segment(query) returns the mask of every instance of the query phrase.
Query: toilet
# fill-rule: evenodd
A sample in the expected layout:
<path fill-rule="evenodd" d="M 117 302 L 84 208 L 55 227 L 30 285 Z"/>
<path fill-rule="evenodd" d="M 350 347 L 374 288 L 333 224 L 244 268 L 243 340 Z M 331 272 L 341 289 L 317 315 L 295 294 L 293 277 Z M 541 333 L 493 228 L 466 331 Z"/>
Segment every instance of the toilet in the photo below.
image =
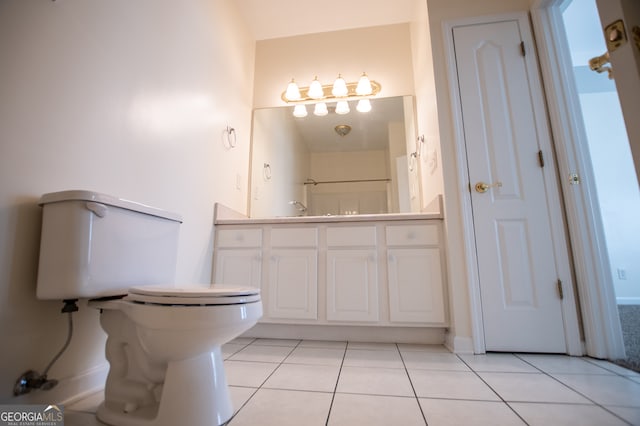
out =
<path fill-rule="evenodd" d="M 110 366 L 105 388 L 105 399 L 98 409 L 97 418 L 109 425 L 155 426 L 223 424 L 231 418 L 233 411 L 222 361 L 221 346 L 251 328 L 263 314 L 259 290 L 255 288 L 224 285 L 199 286 L 174 284 L 179 228 L 182 220 L 179 215 L 142 204 L 95 192 L 73 190 L 45 194 L 40 198 L 43 214 L 37 289 L 37 298 L 49 300 L 89 299 L 88 305 L 99 310 L 101 326 L 107 335 L 105 354 Z"/>

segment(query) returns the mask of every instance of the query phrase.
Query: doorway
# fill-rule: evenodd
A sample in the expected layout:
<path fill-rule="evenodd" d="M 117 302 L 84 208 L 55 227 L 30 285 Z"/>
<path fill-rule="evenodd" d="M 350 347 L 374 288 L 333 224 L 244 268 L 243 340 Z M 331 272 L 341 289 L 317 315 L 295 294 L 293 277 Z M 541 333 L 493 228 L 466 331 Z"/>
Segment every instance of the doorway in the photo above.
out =
<path fill-rule="evenodd" d="M 640 222 L 638 218 L 640 210 L 640 193 L 619 100 L 614 81 L 608 77 L 608 72 L 597 73 L 589 68 L 589 60 L 607 51 L 595 0 L 565 0 L 559 6 L 571 58 L 569 71 L 575 83 L 574 102 L 580 115 L 577 120 L 581 126 L 595 184 L 597 213 L 600 217 L 608 274 L 602 284 L 613 287 L 627 357 L 619 362 L 637 370 L 640 369 L 640 261 Z"/>

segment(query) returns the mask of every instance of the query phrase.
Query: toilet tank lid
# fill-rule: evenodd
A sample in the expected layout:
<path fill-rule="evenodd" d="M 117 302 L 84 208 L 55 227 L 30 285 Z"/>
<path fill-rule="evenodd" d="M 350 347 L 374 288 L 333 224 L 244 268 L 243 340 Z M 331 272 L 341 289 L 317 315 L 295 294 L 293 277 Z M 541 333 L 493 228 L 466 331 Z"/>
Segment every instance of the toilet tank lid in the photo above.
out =
<path fill-rule="evenodd" d="M 136 202 L 109 195 L 86 190 L 67 190 L 65 191 L 55 192 L 44 194 L 40 199 L 38 204 L 41 206 L 52 203 L 71 201 L 86 201 L 100 203 L 129 210 L 159 217 L 179 222 L 182 222 L 182 217 L 178 214 Z"/>

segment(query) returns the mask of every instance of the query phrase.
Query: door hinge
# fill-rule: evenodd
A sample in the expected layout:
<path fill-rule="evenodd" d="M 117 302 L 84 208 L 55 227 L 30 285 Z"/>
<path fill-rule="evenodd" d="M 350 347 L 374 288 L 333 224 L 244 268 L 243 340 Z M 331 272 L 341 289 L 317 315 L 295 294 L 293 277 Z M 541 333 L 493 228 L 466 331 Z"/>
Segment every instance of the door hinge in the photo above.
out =
<path fill-rule="evenodd" d="M 541 149 L 538 153 L 538 158 L 540 167 L 543 168 L 545 163 L 544 162 L 544 158 L 542 150 Z"/>
<path fill-rule="evenodd" d="M 558 295 L 561 300 L 563 300 L 564 297 L 562 285 L 562 282 L 559 278 L 557 281 L 557 285 Z"/>
<path fill-rule="evenodd" d="M 525 56 L 526 56 L 525 44 L 524 41 L 521 41 L 520 46 L 521 55 L 524 57 Z"/>

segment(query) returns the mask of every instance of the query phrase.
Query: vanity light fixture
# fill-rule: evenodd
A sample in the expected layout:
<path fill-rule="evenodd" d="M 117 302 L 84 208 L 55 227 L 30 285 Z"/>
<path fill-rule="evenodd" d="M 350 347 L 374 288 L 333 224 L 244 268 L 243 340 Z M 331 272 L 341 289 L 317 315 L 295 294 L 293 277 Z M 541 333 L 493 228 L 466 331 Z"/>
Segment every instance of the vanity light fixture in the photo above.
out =
<path fill-rule="evenodd" d="M 369 99 L 360 99 L 356 107 L 357 111 L 363 113 L 370 112 L 372 108 L 371 104 Z"/>
<path fill-rule="evenodd" d="M 335 110 L 336 114 L 342 115 L 347 114 L 350 112 L 349 104 L 346 100 L 342 100 L 337 102 Z"/>
<path fill-rule="evenodd" d="M 299 104 L 294 107 L 294 109 L 293 113 L 294 117 L 301 118 L 306 117 L 308 114 L 307 110 L 306 105 L 302 104 Z"/>
<path fill-rule="evenodd" d="M 315 104 L 314 113 L 314 115 L 319 116 L 326 116 L 328 113 L 328 109 L 326 103 L 322 102 L 318 102 L 320 103 Z"/>
<path fill-rule="evenodd" d="M 365 72 L 357 82 L 346 82 L 340 73 L 332 85 L 322 85 L 317 76 L 314 79 L 309 86 L 300 88 L 293 78 L 280 98 L 287 103 L 295 103 L 294 114 L 295 117 L 305 117 L 307 113 L 304 105 L 309 104 L 315 104 L 314 115 L 326 115 L 328 112 L 326 106 L 326 102 L 337 102 L 335 110 L 337 114 L 346 114 L 351 112 L 347 100 L 359 100 L 358 104 L 356 109 L 360 112 L 368 112 L 372 109 L 369 99 L 379 93 L 382 86 L 378 83 L 369 79 Z M 321 103 L 325 105 L 318 105 Z"/>

